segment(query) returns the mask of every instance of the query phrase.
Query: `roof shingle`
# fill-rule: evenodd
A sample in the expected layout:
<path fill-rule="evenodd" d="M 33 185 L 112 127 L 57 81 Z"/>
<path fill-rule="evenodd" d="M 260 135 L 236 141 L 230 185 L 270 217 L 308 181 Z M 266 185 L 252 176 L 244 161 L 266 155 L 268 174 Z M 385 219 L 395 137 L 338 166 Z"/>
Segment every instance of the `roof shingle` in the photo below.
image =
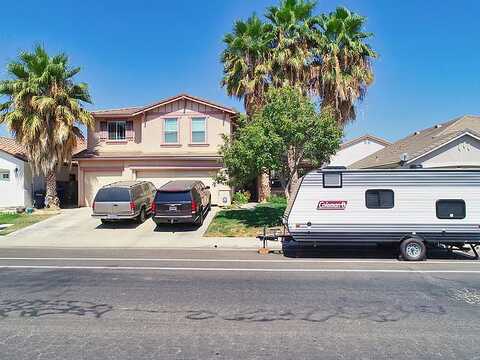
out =
<path fill-rule="evenodd" d="M 446 122 L 414 133 L 350 165 L 350 168 L 375 168 L 396 167 L 400 166 L 400 158 L 402 154 L 407 153 L 409 159 L 414 159 L 443 144 L 453 139 L 458 136 L 463 132 L 480 133 L 480 116 L 465 115 Z"/>

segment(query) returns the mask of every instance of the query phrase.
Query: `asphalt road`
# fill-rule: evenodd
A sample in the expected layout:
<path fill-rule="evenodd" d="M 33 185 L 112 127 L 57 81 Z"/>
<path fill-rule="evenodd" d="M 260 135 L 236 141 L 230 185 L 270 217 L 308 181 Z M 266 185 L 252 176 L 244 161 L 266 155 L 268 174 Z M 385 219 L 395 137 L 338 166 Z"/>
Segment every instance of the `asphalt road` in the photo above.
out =
<path fill-rule="evenodd" d="M 315 257 L 289 258 L 274 254 L 264 257 L 244 251 L 77 250 L 2 249 L 0 256 L 0 355 L 2 359 L 354 359 L 480 359 L 480 261 L 441 258 L 419 263 L 400 262 L 390 257 L 364 258 Z"/>

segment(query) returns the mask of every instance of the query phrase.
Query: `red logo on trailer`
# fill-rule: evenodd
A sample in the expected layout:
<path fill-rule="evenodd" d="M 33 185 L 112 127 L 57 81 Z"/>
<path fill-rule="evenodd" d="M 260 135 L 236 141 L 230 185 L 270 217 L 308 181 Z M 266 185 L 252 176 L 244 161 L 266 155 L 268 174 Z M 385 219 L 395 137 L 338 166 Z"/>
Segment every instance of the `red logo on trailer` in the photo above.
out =
<path fill-rule="evenodd" d="M 347 205 L 347 201 L 343 200 L 320 200 L 317 206 L 317 210 L 345 210 L 345 209 Z"/>

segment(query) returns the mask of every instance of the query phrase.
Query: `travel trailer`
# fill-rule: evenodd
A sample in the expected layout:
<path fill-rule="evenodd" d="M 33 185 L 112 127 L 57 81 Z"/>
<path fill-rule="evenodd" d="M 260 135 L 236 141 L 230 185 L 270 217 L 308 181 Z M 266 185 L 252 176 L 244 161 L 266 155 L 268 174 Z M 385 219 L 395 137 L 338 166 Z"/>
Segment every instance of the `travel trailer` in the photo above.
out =
<path fill-rule="evenodd" d="M 399 170 L 347 170 L 343 168 L 326 168 L 321 170 L 312 171 L 303 177 L 287 208 L 284 221 L 291 239 L 300 242 L 323 243 L 399 243 L 401 259 L 412 261 L 418 261 L 426 258 L 427 244 L 442 245 L 463 249 L 468 244 L 479 258 L 475 248 L 480 242 L 480 170 L 403 169 Z"/>

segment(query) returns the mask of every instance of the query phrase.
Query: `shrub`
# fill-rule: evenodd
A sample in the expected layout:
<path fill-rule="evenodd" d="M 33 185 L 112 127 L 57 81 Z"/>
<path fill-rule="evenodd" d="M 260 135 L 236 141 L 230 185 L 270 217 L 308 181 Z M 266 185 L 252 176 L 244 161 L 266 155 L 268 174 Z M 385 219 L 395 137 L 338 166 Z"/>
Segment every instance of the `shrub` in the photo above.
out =
<path fill-rule="evenodd" d="M 233 197 L 233 203 L 239 205 L 248 203 L 250 201 L 251 195 L 249 191 L 236 191 Z"/>
<path fill-rule="evenodd" d="M 287 200 L 285 196 L 277 195 L 273 195 L 268 198 L 268 203 L 281 205 L 285 205 L 287 204 Z"/>

